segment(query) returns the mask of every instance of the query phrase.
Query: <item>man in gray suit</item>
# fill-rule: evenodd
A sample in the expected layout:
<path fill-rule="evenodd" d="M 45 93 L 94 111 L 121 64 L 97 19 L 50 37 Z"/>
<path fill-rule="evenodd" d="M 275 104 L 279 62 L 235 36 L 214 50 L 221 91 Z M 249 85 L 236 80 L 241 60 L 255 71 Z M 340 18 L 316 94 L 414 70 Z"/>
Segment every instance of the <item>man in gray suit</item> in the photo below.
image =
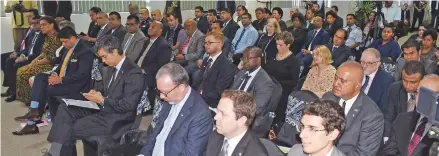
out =
<path fill-rule="evenodd" d="M 329 99 L 339 103 L 342 107 L 346 116 L 346 126 L 345 131 L 338 142 L 337 147 L 344 153 L 349 156 L 375 156 L 379 149 L 381 143 L 384 130 L 384 118 L 382 113 L 374 101 L 361 91 L 364 73 L 362 67 L 358 62 L 349 61 L 342 64 L 337 70 L 332 91 L 327 93 L 323 97 L 323 99 Z"/>
<path fill-rule="evenodd" d="M 329 100 L 316 100 L 306 105 L 303 111 L 303 115 L 301 119 L 300 136 L 302 144 L 297 144 L 292 147 L 289 152 L 287 156 L 302 156 L 317 155 L 324 156 L 322 155 L 339 156 L 346 156 L 342 152 L 335 147 L 336 142 L 342 134 L 345 127 L 346 120 L 344 114 L 343 108 L 337 103 L 333 101 Z"/>
<path fill-rule="evenodd" d="M 144 45 L 147 39 L 139 27 L 139 17 L 138 17 L 134 15 L 129 15 L 127 18 L 126 27 L 128 32 L 125 36 L 121 46 L 126 57 L 130 58 L 132 60 L 136 60 L 139 56 L 143 49 L 146 48 Z"/>
<path fill-rule="evenodd" d="M 99 30 L 96 38 L 87 37 L 83 37 L 83 39 L 88 41 L 91 42 L 95 42 L 99 39 L 103 37 L 104 35 L 108 34 L 111 30 L 110 26 L 108 26 L 109 22 L 109 18 L 107 14 L 104 12 L 99 12 L 96 16 L 96 24 L 101 27 L 100 28 Z M 94 52 L 95 52 L 98 50 L 96 49 Z"/>
<path fill-rule="evenodd" d="M 125 34 L 126 36 L 127 31 L 125 27 L 121 24 L 121 15 L 117 12 L 114 11 L 109 14 L 109 23 L 112 30 L 106 35 L 110 35 L 110 34 L 118 38 L 120 45 L 124 39 Z"/>
<path fill-rule="evenodd" d="M 205 36 L 202 32 L 197 29 L 197 23 L 196 21 L 192 19 L 188 19 L 184 24 L 184 30 L 186 33 L 187 37 L 183 43 L 179 44 L 179 48 L 174 49 L 174 61 L 184 66 L 188 73 L 193 73 L 197 69 L 196 64 L 196 62 L 204 50 L 204 44 Z"/>
<path fill-rule="evenodd" d="M 269 112 L 273 112 L 275 111 L 281 95 L 281 91 L 278 91 L 278 89 L 271 78 L 265 70 L 261 68 L 262 54 L 262 49 L 255 46 L 251 46 L 244 49 L 243 57 L 242 61 L 244 62 L 243 69 L 236 74 L 234 78 L 234 81 L 230 89 L 235 90 L 240 90 L 245 91 L 251 93 L 255 96 L 256 102 L 256 115 L 255 120 L 252 126 L 252 129 L 258 136 L 263 137 L 267 134 L 270 128 L 271 124 L 269 114 Z M 274 103 L 271 103 L 273 98 Z"/>
<path fill-rule="evenodd" d="M 425 70 L 425 74 L 431 74 L 435 73 L 437 66 L 436 62 L 433 61 L 429 59 L 422 58 L 421 56 L 421 52 L 419 47 L 419 43 L 413 40 L 410 40 L 403 44 L 402 47 L 404 55 L 404 59 L 399 59 L 397 62 L 396 69 L 394 75 L 395 81 L 397 81 L 401 80 L 401 76 L 404 65 L 409 61 L 420 61 L 423 65 Z"/>

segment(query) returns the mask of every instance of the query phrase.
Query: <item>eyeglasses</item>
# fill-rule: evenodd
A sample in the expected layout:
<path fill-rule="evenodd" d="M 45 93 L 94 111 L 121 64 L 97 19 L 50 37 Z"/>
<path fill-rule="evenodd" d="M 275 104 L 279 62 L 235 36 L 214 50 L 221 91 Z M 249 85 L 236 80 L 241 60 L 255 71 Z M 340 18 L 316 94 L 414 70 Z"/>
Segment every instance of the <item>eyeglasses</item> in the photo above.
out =
<path fill-rule="evenodd" d="M 252 57 L 244 58 L 244 57 L 239 60 L 244 61 L 250 61 L 248 60 L 259 58 L 257 57 Z"/>
<path fill-rule="evenodd" d="M 157 88 L 154 89 L 157 91 L 157 95 L 160 96 L 162 94 L 166 95 L 164 96 L 167 97 L 169 93 L 170 93 L 174 90 L 180 85 L 182 84 L 179 84 L 177 85 L 172 89 L 166 93 L 162 92 Z"/>
<path fill-rule="evenodd" d="M 360 61 L 361 65 L 371 66 L 372 65 L 381 61 L 369 62 L 361 61 L 361 63 Z"/>
<path fill-rule="evenodd" d="M 312 127 L 301 125 L 300 126 L 300 131 L 298 132 L 305 132 L 303 131 L 315 133 L 321 131 L 326 131 L 326 129 L 324 129 L 318 130 L 314 128 L 316 127 Z"/>
<path fill-rule="evenodd" d="M 205 45 L 209 45 L 213 43 L 221 43 L 219 42 L 205 42 Z"/>

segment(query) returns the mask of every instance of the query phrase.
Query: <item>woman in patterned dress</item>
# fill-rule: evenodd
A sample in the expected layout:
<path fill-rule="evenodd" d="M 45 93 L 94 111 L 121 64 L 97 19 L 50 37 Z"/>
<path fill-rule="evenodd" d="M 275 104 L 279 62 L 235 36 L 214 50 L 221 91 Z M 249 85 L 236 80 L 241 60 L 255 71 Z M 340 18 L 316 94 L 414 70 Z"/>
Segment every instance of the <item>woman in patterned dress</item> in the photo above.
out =
<path fill-rule="evenodd" d="M 25 103 L 30 103 L 31 91 L 31 87 L 28 81 L 30 77 L 34 76 L 39 73 L 49 71 L 53 68 L 51 62 L 55 55 L 57 48 L 61 46 L 62 44 L 57 36 L 57 33 L 59 30 L 58 26 L 53 18 L 49 16 L 46 16 L 41 18 L 40 22 L 41 26 L 41 32 L 46 35 L 42 50 L 39 56 L 33 60 L 30 64 L 25 66 L 18 69 L 17 74 L 17 100 Z"/>

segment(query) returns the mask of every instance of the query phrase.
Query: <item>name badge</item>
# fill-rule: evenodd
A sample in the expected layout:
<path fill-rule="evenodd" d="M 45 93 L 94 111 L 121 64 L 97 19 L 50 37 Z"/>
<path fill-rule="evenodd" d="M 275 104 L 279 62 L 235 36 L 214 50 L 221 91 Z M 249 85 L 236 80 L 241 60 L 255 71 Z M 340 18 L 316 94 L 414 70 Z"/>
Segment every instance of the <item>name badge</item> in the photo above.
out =
<path fill-rule="evenodd" d="M 72 59 L 71 62 L 78 62 L 78 60 L 76 59 Z"/>

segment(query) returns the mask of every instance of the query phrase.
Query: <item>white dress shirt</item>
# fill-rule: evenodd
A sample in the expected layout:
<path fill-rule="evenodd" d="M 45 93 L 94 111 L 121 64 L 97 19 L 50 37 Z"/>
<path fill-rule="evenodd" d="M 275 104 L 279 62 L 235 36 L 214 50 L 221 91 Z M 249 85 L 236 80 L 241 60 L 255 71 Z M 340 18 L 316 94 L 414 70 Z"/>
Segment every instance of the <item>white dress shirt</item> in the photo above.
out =
<path fill-rule="evenodd" d="M 368 84 L 365 89 L 364 92 L 366 95 L 367 95 L 370 88 L 373 80 L 378 70 L 374 72 L 367 76 L 369 76 Z M 366 78 L 364 75 L 362 83 L 364 86 Z"/>
<path fill-rule="evenodd" d="M 244 91 L 246 91 L 250 85 L 252 81 L 261 68 L 262 67 L 258 67 L 257 69 L 250 73 L 249 72 L 248 70 L 246 73 L 247 75 L 248 73 L 250 77 L 247 83 L 246 84 L 245 89 L 244 87 Z M 240 89 L 243 84 L 244 82 L 244 80 L 239 87 Z"/>
<path fill-rule="evenodd" d="M 312 39 L 310 44 L 309 45 L 308 50 L 311 50 L 312 49 L 311 45 L 312 47 L 312 43 L 315 38 L 316 35 L 317 37 L 317 35 L 322 28 L 321 28 L 317 30 L 314 30 L 317 32 L 313 35 L 315 36 L 312 36 Z M 313 33 L 314 33 L 314 32 L 313 31 Z"/>
<path fill-rule="evenodd" d="M 347 101 L 346 102 L 345 110 L 344 110 L 346 117 L 354 103 L 357 98 L 359 94 L 359 92 L 357 95 L 352 98 L 348 100 L 345 100 L 341 98 L 339 102 L 340 106 L 343 106 L 343 102 Z"/>
<path fill-rule="evenodd" d="M 137 64 L 140 68 L 142 64 L 144 59 L 146 56 L 146 55 L 151 47 L 153 45 L 157 38 L 153 39 L 151 37 L 150 42 L 145 50 L 139 59 Z"/>
<path fill-rule="evenodd" d="M 334 147 L 330 148 L 332 149 L 324 156 L 331 156 L 331 155 L 333 151 Z M 309 156 L 312 156 L 310 153 Z"/>
<path fill-rule="evenodd" d="M 208 60 L 211 59 L 212 59 L 212 61 L 211 66 L 212 66 L 218 57 L 219 56 L 221 55 L 222 51 L 221 52 L 214 56 L 209 56 Z M 210 68 L 211 68 L 211 67 L 210 66 Z"/>
<path fill-rule="evenodd" d="M 113 75 L 110 80 L 110 84 L 109 82 L 108 87 L 110 86 L 113 80 L 113 79 L 117 78 L 118 73 L 120 70 L 126 58 L 125 56 L 124 56 L 121 61 L 117 64 L 115 68 L 116 68 L 116 73 L 113 78 Z"/>
<path fill-rule="evenodd" d="M 224 136 L 224 140 L 227 139 L 229 145 L 227 149 L 227 152 L 228 156 L 232 156 L 232 155 L 234 151 L 234 150 L 238 144 L 245 134 L 246 134 L 247 130 L 246 130 L 237 136 L 233 138 L 229 139 L 225 137 Z"/>

